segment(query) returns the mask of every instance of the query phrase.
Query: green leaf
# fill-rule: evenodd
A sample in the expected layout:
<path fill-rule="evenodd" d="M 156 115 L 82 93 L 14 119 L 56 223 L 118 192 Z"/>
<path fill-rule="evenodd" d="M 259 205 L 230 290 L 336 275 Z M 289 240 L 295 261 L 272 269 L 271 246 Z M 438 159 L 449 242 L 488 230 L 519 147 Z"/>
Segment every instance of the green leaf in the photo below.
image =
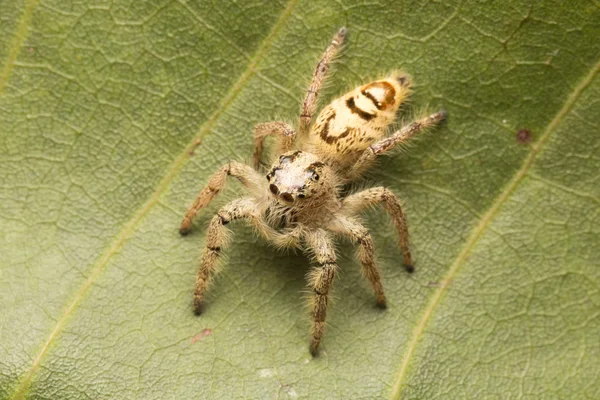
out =
<path fill-rule="evenodd" d="M 437 2 L 278 2 L 110 1 L 76 2 L 51 0 L 0 1 L 0 398 L 344 398 L 600 398 L 600 135 L 600 10 L 597 1 L 466 2 L 460 5 Z M 230 159 L 249 160 L 253 124 L 282 117 L 293 122 L 316 61 L 337 28 L 348 25 L 351 35 L 324 99 L 398 67 L 410 73 L 417 84 L 408 115 L 446 107 L 450 121 L 414 143 L 409 152 L 383 160 L 372 179 L 390 186 L 406 203 L 418 272 L 408 276 L 400 266 L 395 233 L 382 212 L 368 212 L 367 223 L 373 232 L 389 302 L 387 311 L 376 310 L 371 290 L 361 277 L 350 246 L 339 246 L 341 273 L 336 285 L 321 357 L 312 360 L 308 352 L 309 319 L 304 297 L 307 262 L 304 256 L 279 254 L 239 224 L 224 267 L 209 295 L 207 311 L 200 319 L 192 315 L 191 292 L 208 220 L 218 207 L 242 191 L 235 182 L 198 219 L 194 234 L 182 239 L 176 231 L 182 215 L 211 172 Z M 531 144 L 516 139 L 519 129 L 531 132 Z"/>

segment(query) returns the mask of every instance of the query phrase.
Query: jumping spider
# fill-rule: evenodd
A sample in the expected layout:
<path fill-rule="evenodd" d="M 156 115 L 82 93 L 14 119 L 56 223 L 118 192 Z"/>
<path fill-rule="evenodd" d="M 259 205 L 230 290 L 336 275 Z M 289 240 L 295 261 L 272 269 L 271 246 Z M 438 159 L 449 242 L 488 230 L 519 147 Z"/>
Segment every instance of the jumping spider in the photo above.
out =
<path fill-rule="evenodd" d="M 394 120 L 399 107 L 410 94 L 411 81 L 409 75 L 395 71 L 385 78 L 359 87 L 340 97 L 324 108 L 310 128 L 318 94 L 331 61 L 339 51 L 347 35 L 347 28 L 341 28 L 333 38 L 318 64 L 303 104 L 297 131 L 292 126 L 280 121 L 258 124 L 254 129 L 255 149 L 253 157 L 254 167 L 232 161 L 223 166 L 212 176 L 184 217 L 179 231 L 183 236 L 190 231 L 193 217 L 223 189 L 227 176 L 233 176 L 249 189 L 252 195 L 234 200 L 220 209 L 210 222 L 206 238 L 206 244 L 195 284 L 194 307 L 196 315 L 202 313 L 205 294 L 219 258 L 227 242 L 227 230 L 224 226 L 234 220 L 242 219 L 251 224 L 261 236 L 279 248 L 300 248 L 310 255 L 315 264 L 308 276 L 308 284 L 312 293 L 312 326 L 310 352 L 316 356 L 323 333 L 330 290 L 337 270 L 334 235 L 349 237 L 358 247 L 357 257 L 362 266 L 362 273 L 370 282 L 375 292 L 378 306 L 385 308 L 386 302 L 379 270 L 375 262 L 373 241 L 368 231 L 358 220 L 358 214 L 367 207 L 379 204 L 388 212 L 398 232 L 405 265 L 408 271 L 413 271 L 405 213 L 398 198 L 387 188 L 375 187 L 342 197 L 340 188 L 360 177 L 379 155 L 406 141 L 418 132 L 443 120 L 447 116 L 443 110 L 411 123 L 387 137 L 386 129 Z M 259 172 L 264 137 L 275 134 L 279 157 L 265 177 Z"/>

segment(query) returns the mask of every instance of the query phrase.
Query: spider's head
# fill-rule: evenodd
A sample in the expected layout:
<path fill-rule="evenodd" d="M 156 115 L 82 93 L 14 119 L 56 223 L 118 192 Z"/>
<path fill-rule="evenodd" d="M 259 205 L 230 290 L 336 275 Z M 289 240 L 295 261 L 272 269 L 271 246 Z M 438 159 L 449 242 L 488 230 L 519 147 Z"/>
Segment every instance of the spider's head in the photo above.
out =
<path fill-rule="evenodd" d="M 273 165 L 271 170 L 266 176 L 269 183 L 269 190 L 280 203 L 286 205 L 298 204 L 307 201 L 313 200 L 334 193 L 334 186 L 332 183 L 332 172 L 328 166 L 319 160 L 319 158 L 313 154 L 301 151 L 292 151 L 283 154 L 279 158 Z"/>

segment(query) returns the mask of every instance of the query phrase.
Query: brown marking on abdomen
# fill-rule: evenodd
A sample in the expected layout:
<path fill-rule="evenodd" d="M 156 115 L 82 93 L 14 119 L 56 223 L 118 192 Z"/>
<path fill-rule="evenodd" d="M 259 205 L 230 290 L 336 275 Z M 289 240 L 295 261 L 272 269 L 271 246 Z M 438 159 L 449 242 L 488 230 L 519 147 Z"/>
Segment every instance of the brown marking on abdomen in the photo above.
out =
<path fill-rule="evenodd" d="M 371 100 L 378 110 L 384 110 L 388 108 L 393 107 L 395 103 L 395 99 L 396 91 L 394 87 L 389 83 L 385 81 L 379 81 L 368 84 L 361 89 L 361 94 Z M 373 93 L 376 91 L 380 91 L 381 89 L 384 93 L 383 98 L 379 98 Z"/>
<path fill-rule="evenodd" d="M 327 119 L 324 124 L 320 134 L 321 139 L 325 141 L 326 143 L 331 144 L 345 137 L 350 133 L 350 129 L 347 129 L 338 136 L 330 136 L 329 133 L 329 125 L 332 119 L 336 117 L 336 113 L 332 113 Z"/>
<path fill-rule="evenodd" d="M 377 116 L 375 115 L 377 114 L 371 114 L 363 110 L 356 106 L 355 102 L 353 97 L 350 97 L 350 98 L 346 100 L 346 105 L 350 110 L 351 112 L 356 114 L 361 118 L 367 121 L 369 121 Z"/>

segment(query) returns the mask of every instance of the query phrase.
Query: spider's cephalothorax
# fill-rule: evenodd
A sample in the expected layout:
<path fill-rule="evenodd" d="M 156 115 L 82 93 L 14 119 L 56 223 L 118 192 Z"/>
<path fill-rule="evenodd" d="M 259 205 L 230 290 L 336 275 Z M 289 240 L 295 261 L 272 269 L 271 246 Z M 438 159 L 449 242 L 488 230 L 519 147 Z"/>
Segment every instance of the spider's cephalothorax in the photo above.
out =
<path fill-rule="evenodd" d="M 254 168 L 242 163 L 229 162 L 209 178 L 208 182 L 186 214 L 180 226 L 181 235 L 190 231 L 193 217 L 221 191 L 228 176 L 233 176 L 251 191 L 251 196 L 234 200 L 220 209 L 210 222 L 206 237 L 206 243 L 194 289 L 194 309 L 197 314 L 202 313 L 205 293 L 226 244 L 227 232 L 225 225 L 235 220 L 244 220 L 253 225 L 261 236 L 279 248 L 292 247 L 301 248 L 312 258 L 314 265 L 307 277 L 312 294 L 312 325 L 310 351 L 316 356 L 322 336 L 331 287 L 337 270 L 334 237 L 345 236 L 358 246 L 357 257 L 362 267 L 361 271 L 371 284 L 375 293 L 378 307 L 385 307 L 386 301 L 378 267 L 375 262 L 373 241 L 367 230 L 358 220 L 358 215 L 367 207 L 379 204 L 388 212 L 398 233 L 405 266 L 410 273 L 414 270 L 408 243 L 408 232 L 405 214 L 397 197 L 387 188 L 375 187 L 344 196 L 340 194 L 339 187 L 361 177 L 378 156 L 403 143 L 420 131 L 443 120 L 446 115 L 443 111 L 432 114 L 409 124 L 390 135 L 385 134 L 389 126 L 395 119 L 398 109 L 410 93 L 411 80 L 405 73 L 395 72 L 383 79 L 366 84 L 347 93 L 325 106 L 311 127 L 317 97 L 330 63 L 341 47 L 347 34 L 346 27 L 337 32 L 318 65 L 307 93 L 301 112 L 297 131 L 287 123 L 278 121 L 259 124 L 255 127 Z M 278 140 L 277 157 L 270 170 L 262 171 L 261 160 L 264 137 L 274 134 Z"/>
<path fill-rule="evenodd" d="M 272 167 L 270 171 L 266 176 L 269 186 L 269 190 L 281 203 L 289 205 L 293 204 L 297 207 L 302 208 L 308 207 L 323 200 L 337 187 L 333 178 L 333 172 L 330 167 L 313 154 L 298 150 L 282 154 Z"/>

